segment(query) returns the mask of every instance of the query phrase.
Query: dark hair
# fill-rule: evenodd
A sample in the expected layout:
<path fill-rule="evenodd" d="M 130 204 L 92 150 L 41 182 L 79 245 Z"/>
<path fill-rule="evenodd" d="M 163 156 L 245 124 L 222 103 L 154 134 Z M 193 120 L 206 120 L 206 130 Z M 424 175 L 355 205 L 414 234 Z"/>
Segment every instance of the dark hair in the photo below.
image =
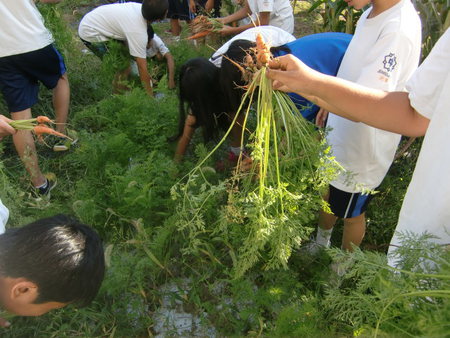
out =
<path fill-rule="evenodd" d="M 217 135 L 219 129 L 223 129 L 230 125 L 227 116 L 225 113 L 222 96 L 219 84 L 219 69 L 213 64 L 205 58 L 195 58 L 189 60 L 181 66 L 179 80 L 179 134 L 174 139 L 180 137 L 183 132 L 186 115 L 186 106 L 191 109 L 191 113 L 196 117 L 196 125 L 193 127 L 202 127 L 203 136 L 206 143 Z"/>
<path fill-rule="evenodd" d="M 144 18 L 145 19 L 151 22 L 153 21 L 160 20 L 164 19 L 167 13 L 169 6 L 168 0 L 144 0 L 142 3 L 141 13 Z"/>
<path fill-rule="evenodd" d="M 19 228 L 9 229 L 0 237 L 0 273 L 1 277 L 24 278 L 37 284 L 38 288 L 38 296 L 35 302 L 37 304 L 48 302 L 74 303 L 79 306 L 86 306 L 94 299 L 99 289 L 104 277 L 105 266 L 103 249 L 101 240 L 96 232 L 89 227 L 68 216 L 60 214 L 52 217 L 42 219 Z"/>
<path fill-rule="evenodd" d="M 149 41 L 153 40 L 155 34 L 152 25 L 148 24 L 147 28 L 147 32 L 148 40 Z"/>
<path fill-rule="evenodd" d="M 227 103 L 227 111 L 232 112 L 236 112 L 239 108 L 242 102 L 242 98 L 245 92 L 243 86 L 247 84 L 240 69 L 236 65 L 236 63 L 240 65 L 244 64 L 245 58 L 249 56 L 253 57 L 256 64 L 255 56 L 253 52 L 256 45 L 256 43 L 248 40 L 238 39 L 231 43 L 227 51 L 223 54 L 220 75 L 220 83 L 224 97 Z M 270 49 L 271 53 L 282 51 L 290 53 L 289 47 L 283 45 L 279 47 L 273 47 Z"/>

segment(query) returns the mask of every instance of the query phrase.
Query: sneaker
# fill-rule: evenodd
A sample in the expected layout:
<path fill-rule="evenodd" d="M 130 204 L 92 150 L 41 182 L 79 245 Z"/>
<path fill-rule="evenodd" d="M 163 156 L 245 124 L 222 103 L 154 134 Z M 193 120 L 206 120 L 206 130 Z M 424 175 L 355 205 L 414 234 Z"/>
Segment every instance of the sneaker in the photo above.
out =
<path fill-rule="evenodd" d="M 35 188 L 36 195 L 39 197 L 45 197 L 50 198 L 50 193 L 53 188 L 57 185 L 56 175 L 52 173 L 51 173 L 43 175 L 46 177 L 46 183 L 43 187 Z"/>
<path fill-rule="evenodd" d="M 312 240 L 302 247 L 302 250 L 308 253 L 309 255 L 314 256 L 318 255 L 321 251 L 323 251 L 326 247 L 318 243 L 313 239 Z"/>
<path fill-rule="evenodd" d="M 53 146 L 53 151 L 58 152 L 67 151 L 78 142 L 78 136 L 76 132 L 74 130 L 66 129 L 66 133 L 69 138 L 57 137 L 55 139 Z"/>

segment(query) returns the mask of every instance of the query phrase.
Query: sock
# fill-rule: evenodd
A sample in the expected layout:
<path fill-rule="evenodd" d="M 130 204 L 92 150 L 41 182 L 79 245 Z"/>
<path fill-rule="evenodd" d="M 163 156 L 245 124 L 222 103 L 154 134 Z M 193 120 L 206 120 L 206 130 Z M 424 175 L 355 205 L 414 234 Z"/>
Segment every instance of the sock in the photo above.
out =
<path fill-rule="evenodd" d="M 41 185 L 34 188 L 41 189 L 46 189 L 49 183 L 47 178 L 45 182 L 46 183 L 44 183 Z"/>
<path fill-rule="evenodd" d="M 239 147 L 234 147 L 230 146 L 230 150 L 234 155 L 239 156 L 240 154 L 243 150 L 243 148 Z"/>
<path fill-rule="evenodd" d="M 320 227 L 318 227 L 316 239 L 316 243 L 325 247 L 329 247 L 330 245 L 330 240 L 333 229 L 334 228 L 332 228 L 328 230 L 323 229 Z"/>

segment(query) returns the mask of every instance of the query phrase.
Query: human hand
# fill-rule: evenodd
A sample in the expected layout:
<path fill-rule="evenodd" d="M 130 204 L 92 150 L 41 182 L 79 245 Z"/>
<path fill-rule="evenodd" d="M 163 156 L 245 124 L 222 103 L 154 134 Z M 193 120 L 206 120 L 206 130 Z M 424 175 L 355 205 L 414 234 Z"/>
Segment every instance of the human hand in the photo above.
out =
<path fill-rule="evenodd" d="M 269 63 L 269 68 L 265 75 L 269 78 L 273 80 L 273 87 L 274 89 L 286 92 L 304 93 L 307 89 L 310 83 L 314 78 L 314 71 L 297 58 L 291 54 L 288 54 L 283 56 L 272 59 Z"/>
<path fill-rule="evenodd" d="M 207 2 L 205 4 L 205 10 L 208 12 L 212 11 L 214 7 L 214 0 L 207 0 Z"/>
<path fill-rule="evenodd" d="M 168 88 L 171 89 L 175 89 L 176 87 L 175 80 L 173 79 L 169 79 L 168 84 Z"/>
<path fill-rule="evenodd" d="M 328 117 L 329 112 L 322 108 L 321 107 L 316 116 L 316 120 L 315 122 L 317 127 L 323 128 L 325 127 L 325 123 Z"/>
<path fill-rule="evenodd" d="M 196 13 L 196 5 L 194 0 L 190 0 L 189 3 L 189 11 L 192 13 Z"/>
<path fill-rule="evenodd" d="M 228 26 L 229 25 L 224 25 L 220 31 L 219 32 L 220 35 L 222 36 L 226 36 L 234 34 L 234 27 Z"/>
<path fill-rule="evenodd" d="M 0 115 L 0 140 L 4 138 L 3 137 L 10 135 L 12 135 L 16 133 L 16 130 L 8 123 L 11 122 L 13 121 L 3 115 Z"/>

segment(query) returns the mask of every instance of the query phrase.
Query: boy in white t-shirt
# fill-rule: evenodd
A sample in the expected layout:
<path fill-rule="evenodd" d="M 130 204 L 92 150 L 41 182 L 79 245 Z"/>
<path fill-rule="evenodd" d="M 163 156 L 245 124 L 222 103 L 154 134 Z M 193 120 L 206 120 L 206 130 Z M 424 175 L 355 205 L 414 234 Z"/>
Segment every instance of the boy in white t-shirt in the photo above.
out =
<path fill-rule="evenodd" d="M 271 25 L 282 29 L 291 34 L 294 32 L 294 20 L 293 11 L 289 0 L 245 0 L 244 6 L 234 13 L 218 20 L 224 24 L 224 26 L 220 33 L 224 36 L 237 34 L 249 28 L 256 26 Z M 253 22 L 237 27 L 228 26 L 228 24 L 248 17 L 251 16 Z"/>
<path fill-rule="evenodd" d="M 322 210 L 319 215 L 319 224 L 316 238 L 312 245 L 329 247 L 332 229 L 337 219 L 342 218 L 344 222 L 344 228 L 342 240 L 342 249 L 352 250 L 352 245 L 359 246 L 365 234 L 365 210 L 373 195 L 369 191 L 375 190 L 381 183 L 392 163 L 400 139 L 400 135 L 380 130 L 358 122 L 354 122 L 333 114 L 331 109 L 327 123 L 330 130 L 326 138 L 336 159 L 346 170 L 330 183 L 327 199 L 333 215 Z M 358 22 L 355 33 L 341 63 L 337 77 L 370 87 L 386 91 L 404 91 L 405 84 L 418 65 L 421 46 L 421 25 L 419 17 L 410 0 L 373 0 L 370 8 L 364 12 Z M 358 10 L 368 4 L 369 0 L 354 0 L 349 3 Z M 319 120 L 324 118 L 319 115 Z"/>
<path fill-rule="evenodd" d="M 448 28 L 424 61 L 406 84 L 406 92 L 387 92 L 366 87 L 316 72 L 291 55 L 283 56 L 270 63 L 272 68 L 266 75 L 274 81 L 274 88 L 288 92 L 292 91 L 310 98 L 322 107 L 350 120 L 367 124 L 380 129 L 408 136 L 417 137 L 425 135 L 413 175 L 404 199 L 395 233 L 389 249 L 389 265 L 395 265 L 394 254 L 399 242 L 398 232 L 411 232 L 415 234 L 429 233 L 436 237 L 430 241 L 446 246 L 450 245 L 450 180 L 446 177 L 450 169 L 450 147 L 448 147 L 448 136 L 450 132 L 450 31 Z"/>
<path fill-rule="evenodd" d="M 136 61 L 138 68 L 140 78 L 143 86 L 149 96 L 153 96 L 152 81 L 147 69 L 146 50 L 147 44 L 149 39 L 147 31 L 153 21 L 163 19 L 166 15 L 168 8 L 168 0 L 144 0 L 142 4 L 134 3 L 117 3 L 100 6 L 85 15 L 80 22 L 78 32 L 80 37 L 87 47 L 91 49 L 95 54 L 101 57 L 106 53 L 108 49 L 104 42 L 111 40 L 116 40 L 124 42 L 127 44 L 130 54 Z M 120 81 L 124 74 L 120 73 L 116 75 L 116 82 Z"/>
<path fill-rule="evenodd" d="M 70 89 L 63 58 L 53 45 L 53 38 L 49 30 L 45 27 L 43 19 L 33 0 L 5 0 L 0 2 L 1 23 L 0 28 L 0 90 L 13 120 L 26 119 L 32 118 L 31 107 L 38 102 L 39 82 L 53 91 L 53 102 L 56 118 L 56 130 L 63 133 L 67 133 L 66 128 L 70 98 Z M 33 136 L 30 130 L 23 130 L 16 133 L 13 137 L 15 147 L 29 175 L 36 194 L 42 196 L 49 196 L 51 190 L 56 184 L 55 180 L 47 177 L 42 173 L 39 165 Z M 67 151 L 70 145 L 58 140 L 53 148 L 54 151 Z M 41 0 L 42 3 L 56 3 L 60 0 Z"/>

